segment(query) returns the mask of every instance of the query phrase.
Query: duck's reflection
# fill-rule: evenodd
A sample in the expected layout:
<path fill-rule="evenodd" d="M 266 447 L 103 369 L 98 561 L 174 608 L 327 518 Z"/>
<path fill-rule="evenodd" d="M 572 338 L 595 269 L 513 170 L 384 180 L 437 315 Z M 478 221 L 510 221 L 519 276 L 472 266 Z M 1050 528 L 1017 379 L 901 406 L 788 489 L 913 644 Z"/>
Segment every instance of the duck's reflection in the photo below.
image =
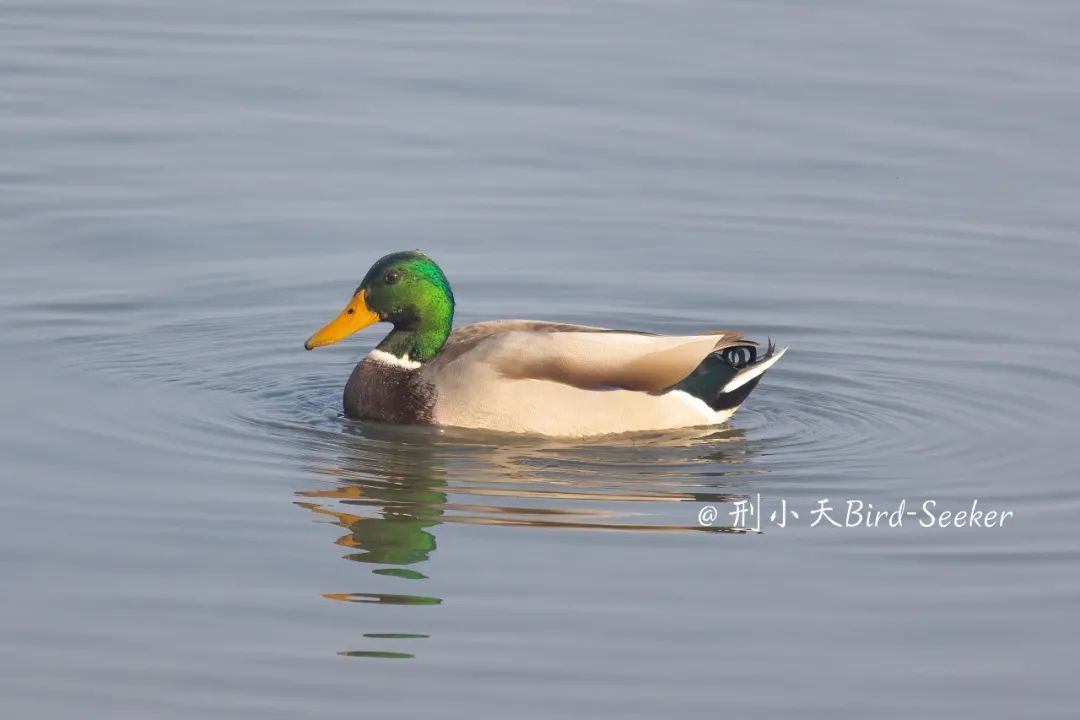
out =
<path fill-rule="evenodd" d="M 349 433 L 342 436 L 343 443 L 336 444 L 336 465 L 313 467 L 315 474 L 334 479 L 335 485 L 325 489 L 304 490 L 297 493 L 303 500 L 296 503 L 344 530 L 334 543 L 349 550 L 344 559 L 381 566 L 372 569 L 374 574 L 409 580 L 426 580 L 428 576 L 414 567 L 428 561 L 437 547 L 436 537 L 430 530 L 439 524 L 447 503 L 445 467 L 430 443 L 402 441 L 408 439 L 392 432 L 388 438 L 379 428 L 371 428 L 358 439 Z M 431 595 L 396 592 L 326 592 L 322 596 L 335 601 L 403 606 L 440 605 L 442 599 Z M 394 659 L 412 658 L 413 654 L 394 650 L 350 650 L 339 651 L 343 656 Z M 365 639 L 398 641 L 428 638 L 428 634 L 415 632 L 373 632 L 364 634 Z"/>
<path fill-rule="evenodd" d="M 330 487 L 300 491 L 297 504 L 344 531 L 334 542 L 349 550 L 344 559 L 374 565 L 373 574 L 407 580 L 429 580 L 425 567 L 438 547 L 434 530 L 442 523 L 525 526 L 535 528 L 613 531 L 678 532 L 742 532 L 731 527 L 702 528 L 694 521 L 696 508 L 679 513 L 679 522 L 655 522 L 656 517 L 677 514 L 661 510 L 673 503 L 731 503 L 746 496 L 727 492 L 731 475 L 747 474 L 748 447 L 739 431 L 727 430 L 704 437 L 665 436 L 638 443 L 614 447 L 469 437 L 470 443 L 443 432 L 351 424 L 329 444 L 336 463 L 314 462 L 313 472 L 334 482 Z M 386 605 L 440 605 L 443 599 L 430 594 L 403 593 L 404 585 L 393 592 L 327 592 L 324 597 L 337 601 Z M 425 633 L 403 632 L 366 633 L 365 638 L 403 640 L 428 637 Z M 386 650 L 347 650 L 341 654 L 366 657 L 402 657 L 410 654 Z M 326 461 L 328 445 L 321 441 L 314 456 Z"/>
<path fill-rule="evenodd" d="M 420 480 L 418 488 L 399 485 L 374 486 L 352 482 L 333 489 L 298 492 L 302 497 L 335 500 L 341 505 L 370 506 L 379 508 L 378 515 L 371 517 L 330 509 L 313 502 L 298 502 L 300 506 L 327 517 L 348 532 L 336 540 L 336 544 L 357 551 L 344 555 L 346 559 L 360 562 L 406 566 L 426 561 L 436 548 L 436 539 L 427 529 L 437 525 L 447 499 L 445 493 L 435 491 Z M 412 577 L 408 572 L 381 572 L 385 574 Z"/>
<path fill-rule="evenodd" d="M 435 537 L 429 530 L 440 523 L 447 502 L 445 466 L 430 443 L 402 442 L 400 437 L 380 441 L 380 434 L 369 430 L 362 446 L 348 441 L 339 446 L 336 466 L 313 468 L 317 474 L 334 478 L 335 486 L 326 489 L 301 491 L 296 495 L 309 499 L 296 504 L 326 518 L 348 532 L 336 539 L 336 544 L 354 550 L 343 557 L 352 561 L 392 566 L 376 573 L 422 580 L 423 574 L 405 567 L 427 561 L 437 546 Z M 335 502 L 329 507 L 323 503 L 328 500 Z"/>

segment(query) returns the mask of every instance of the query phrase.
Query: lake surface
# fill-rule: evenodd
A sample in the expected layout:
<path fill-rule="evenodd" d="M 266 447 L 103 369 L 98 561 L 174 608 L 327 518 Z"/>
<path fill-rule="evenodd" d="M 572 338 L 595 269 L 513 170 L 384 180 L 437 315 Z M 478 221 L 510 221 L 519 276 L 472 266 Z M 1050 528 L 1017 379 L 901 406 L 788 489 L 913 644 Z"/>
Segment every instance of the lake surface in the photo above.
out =
<path fill-rule="evenodd" d="M 618 717 L 718 716 L 1075 718 L 1080 701 L 1080 478 L 1080 202 L 1080 11 L 1066 0 L 917 3 L 495 2 L 423 3 L 8 0 L 0 10 L 0 378 L 0 480 L 0 707 L 5 718 Z M 304 353 L 303 339 L 338 312 L 372 261 L 391 250 L 425 249 L 444 266 L 458 297 L 458 321 L 528 317 L 675 333 L 730 326 L 792 347 L 727 427 L 708 432 L 568 442 L 362 424 L 340 417 L 340 392 L 352 364 L 382 337 L 377 327 L 324 351 Z M 849 502 L 1010 511 L 1003 527 L 978 528 L 834 527 L 811 513 L 824 498 L 842 522 Z M 735 509 L 760 499 L 761 532 L 732 532 Z M 719 517 L 703 530 L 697 515 L 711 505 Z"/>

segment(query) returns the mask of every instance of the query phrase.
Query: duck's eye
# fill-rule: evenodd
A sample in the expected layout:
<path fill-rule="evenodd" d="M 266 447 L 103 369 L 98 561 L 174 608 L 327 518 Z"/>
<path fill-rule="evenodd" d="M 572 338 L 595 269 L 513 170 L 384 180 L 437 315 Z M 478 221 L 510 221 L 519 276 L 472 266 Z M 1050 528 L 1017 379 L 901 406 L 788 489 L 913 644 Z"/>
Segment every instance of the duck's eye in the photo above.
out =
<path fill-rule="evenodd" d="M 394 284 L 400 279 L 401 275 L 400 271 L 393 269 L 386 272 L 384 276 L 384 282 L 387 284 Z"/>

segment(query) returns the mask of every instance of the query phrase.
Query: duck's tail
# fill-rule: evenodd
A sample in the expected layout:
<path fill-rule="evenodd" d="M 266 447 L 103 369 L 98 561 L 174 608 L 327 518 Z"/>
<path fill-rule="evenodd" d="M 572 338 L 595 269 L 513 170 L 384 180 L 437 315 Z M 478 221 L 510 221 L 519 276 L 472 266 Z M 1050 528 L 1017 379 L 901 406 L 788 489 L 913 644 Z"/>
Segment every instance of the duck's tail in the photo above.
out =
<path fill-rule="evenodd" d="M 787 351 L 786 347 L 778 350 L 770 338 L 765 352 L 761 354 L 757 345 L 750 341 L 741 341 L 718 350 L 707 357 L 692 374 L 675 386 L 703 400 L 715 411 L 738 408 L 756 386 L 765 372 L 775 364 Z"/>

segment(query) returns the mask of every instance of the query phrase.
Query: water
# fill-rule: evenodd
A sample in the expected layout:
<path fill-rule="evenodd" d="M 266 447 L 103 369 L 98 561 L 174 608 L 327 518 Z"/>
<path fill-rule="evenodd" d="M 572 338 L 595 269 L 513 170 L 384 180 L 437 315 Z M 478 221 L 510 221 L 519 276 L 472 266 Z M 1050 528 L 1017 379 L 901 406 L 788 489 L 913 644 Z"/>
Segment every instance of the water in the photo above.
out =
<path fill-rule="evenodd" d="M 1080 595 L 1077 470 L 1080 139 L 1080 16 L 1070 2 L 826 3 L 428 3 L 270 2 L 104 3 L 8 1 L 0 12 L 0 295 L 3 491 L 0 515 L 0 701 L 5 717 L 397 717 L 661 717 L 677 714 L 828 717 L 1075 717 Z M 573 443 L 358 424 L 339 417 L 340 391 L 353 362 L 380 338 L 370 330 L 346 344 L 306 354 L 301 342 L 339 309 L 370 263 L 386 252 L 419 246 L 445 267 L 459 300 L 458 322 L 520 316 L 672 332 L 731 326 L 793 346 L 728 427 L 712 432 Z M 810 512 L 824 497 L 841 510 L 849 498 L 892 510 L 902 501 L 1013 511 L 1003 528 L 812 528 Z M 766 515 L 785 501 L 801 518 L 754 533 L 703 531 L 696 516 L 710 504 L 730 526 L 736 501 L 760 497 Z"/>

